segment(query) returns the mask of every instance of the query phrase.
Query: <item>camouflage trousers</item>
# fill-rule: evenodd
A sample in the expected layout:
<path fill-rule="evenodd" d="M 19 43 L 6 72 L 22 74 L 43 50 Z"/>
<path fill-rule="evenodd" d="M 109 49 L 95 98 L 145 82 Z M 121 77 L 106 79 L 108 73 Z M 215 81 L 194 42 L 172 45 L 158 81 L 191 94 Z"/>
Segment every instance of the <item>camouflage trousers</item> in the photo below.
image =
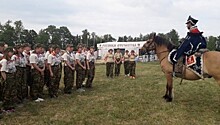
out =
<path fill-rule="evenodd" d="M 76 89 L 78 89 L 82 87 L 82 84 L 84 80 L 84 78 L 86 74 L 85 75 L 85 70 L 80 66 L 77 64 L 76 67 Z"/>
<path fill-rule="evenodd" d="M 88 88 L 92 87 L 92 83 L 95 75 L 95 63 L 93 62 L 89 62 L 89 68 L 91 68 L 87 70 L 88 76 L 88 78 L 86 82 L 86 87 L 88 87 Z"/>
<path fill-rule="evenodd" d="M 83 80 L 84 82 L 87 77 L 88 79 L 88 73 L 89 73 L 87 65 L 86 66 L 85 75 L 84 75 Z"/>
<path fill-rule="evenodd" d="M 32 75 L 33 81 L 31 85 L 30 86 L 30 95 L 34 101 L 35 100 L 38 98 L 42 98 L 43 94 L 44 82 L 44 78 L 43 74 L 42 76 L 40 72 L 35 69 L 32 69 L 32 73 L 31 71 Z"/>
<path fill-rule="evenodd" d="M 129 61 L 125 61 L 124 64 L 124 74 L 127 75 L 128 75 L 130 71 L 128 70 L 130 70 L 129 65 Z"/>
<path fill-rule="evenodd" d="M 16 67 L 17 71 L 16 74 L 16 78 L 17 94 L 17 98 L 20 99 L 18 100 L 22 102 L 24 100 L 22 99 L 28 98 L 28 86 L 26 82 L 28 81 L 26 80 L 27 78 L 26 68 L 24 67 L 25 68 L 20 67 Z"/>
<path fill-rule="evenodd" d="M 26 66 L 26 75 L 27 77 L 26 82 L 29 87 L 31 85 L 33 81 L 31 73 L 31 66 Z"/>
<path fill-rule="evenodd" d="M 1 77 L 0 80 L 0 101 L 3 101 L 3 91 L 4 85 L 4 81 Z"/>
<path fill-rule="evenodd" d="M 107 77 L 111 77 L 112 78 L 113 77 L 113 73 L 114 63 L 112 62 L 107 62 L 106 65 L 106 75 Z"/>
<path fill-rule="evenodd" d="M 48 68 L 46 68 L 44 72 L 44 86 L 45 84 L 48 88 L 51 81 L 50 74 L 50 73 Z"/>
<path fill-rule="evenodd" d="M 64 85 L 65 85 L 64 89 L 64 93 L 71 93 L 74 83 L 74 76 L 75 70 L 72 70 L 70 67 L 66 66 L 64 68 Z"/>
<path fill-rule="evenodd" d="M 3 103 L 2 105 L 3 109 L 7 110 L 13 108 L 11 107 L 15 107 L 14 106 L 17 94 L 17 92 L 15 80 L 15 74 L 13 73 L 6 73 L 6 80 L 2 83 L 4 83 L 3 92 Z"/>
<path fill-rule="evenodd" d="M 130 69 L 130 76 L 134 76 L 135 78 L 135 76 L 136 62 L 134 61 L 130 61 L 129 63 L 130 67 L 129 65 Z"/>
<path fill-rule="evenodd" d="M 53 77 L 50 77 L 50 82 L 49 87 L 48 91 L 49 89 L 49 93 L 51 97 L 56 96 L 58 95 L 59 85 L 61 76 L 61 72 L 60 69 L 61 71 L 60 65 L 56 66 L 52 66 L 51 68 L 53 73 Z"/>
<path fill-rule="evenodd" d="M 115 61 L 115 76 L 119 76 L 120 73 L 121 63 L 117 64 Z"/>

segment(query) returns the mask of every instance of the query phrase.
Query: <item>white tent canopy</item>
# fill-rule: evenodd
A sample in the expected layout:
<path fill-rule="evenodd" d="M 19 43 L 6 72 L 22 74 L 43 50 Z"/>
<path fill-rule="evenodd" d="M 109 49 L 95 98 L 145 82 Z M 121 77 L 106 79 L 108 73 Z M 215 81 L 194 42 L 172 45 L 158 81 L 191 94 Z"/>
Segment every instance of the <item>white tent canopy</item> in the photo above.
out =
<path fill-rule="evenodd" d="M 109 42 L 97 44 L 98 52 L 98 56 L 102 58 L 103 58 L 106 53 L 107 53 L 109 49 L 113 49 L 113 52 L 115 52 L 115 50 L 119 48 L 122 52 L 123 53 L 126 51 L 124 50 L 128 50 L 130 52 L 132 50 L 134 50 L 136 54 L 139 54 L 139 51 L 145 42 L 146 41 L 141 41 L 137 42 Z"/>

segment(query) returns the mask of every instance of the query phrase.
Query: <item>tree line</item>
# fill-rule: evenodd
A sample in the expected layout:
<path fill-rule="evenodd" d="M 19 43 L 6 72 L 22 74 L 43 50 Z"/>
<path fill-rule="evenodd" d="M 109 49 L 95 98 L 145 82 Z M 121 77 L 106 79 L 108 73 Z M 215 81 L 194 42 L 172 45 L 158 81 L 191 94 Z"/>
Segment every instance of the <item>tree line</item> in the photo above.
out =
<path fill-rule="evenodd" d="M 134 37 L 130 35 L 120 36 L 116 39 L 110 34 L 106 34 L 102 36 L 98 35 L 94 32 L 90 32 L 86 29 L 82 31 L 82 34 L 78 34 L 72 35 L 72 34 L 69 29 L 65 26 L 57 27 L 53 25 L 49 25 L 46 29 L 42 29 L 37 33 L 35 30 L 31 29 L 30 30 L 25 28 L 21 20 L 13 22 L 10 20 L 6 21 L 4 24 L 0 23 L 0 42 L 4 42 L 10 46 L 14 46 L 15 44 L 24 43 L 28 43 L 31 45 L 33 45 L 37 43 L 40 43 L 46 46 L 46 47 L 51 44 L 56 44 L 62 47 L 63 48 L 65 48 L 66 44 L 73 44 L 75 48 L 79 43 L 85 44 L 88 46 L 92 46 L 96 47 L 98 43 L 111 42 L 115 41 L 122 42 L 147 41 L 146 40 L 150 38 L 150 34 L 146 34 L 146 35 L 141 34 L 138 36 Z M 157 34 L 168 39 L 172 41 L 174 45 L 175 44 L 178 45 L 181 40 L 183 40 L 178 34 L 178 32 L 174 29 L 173 28 L 170 32 L 166 33 L 161 33 Z M 220 50 L 220 36 L 214 37 L 216 36 L 208 36 L 210 37 L 206 37 L 208 44 L 208 49 L 213 50 Z"/>

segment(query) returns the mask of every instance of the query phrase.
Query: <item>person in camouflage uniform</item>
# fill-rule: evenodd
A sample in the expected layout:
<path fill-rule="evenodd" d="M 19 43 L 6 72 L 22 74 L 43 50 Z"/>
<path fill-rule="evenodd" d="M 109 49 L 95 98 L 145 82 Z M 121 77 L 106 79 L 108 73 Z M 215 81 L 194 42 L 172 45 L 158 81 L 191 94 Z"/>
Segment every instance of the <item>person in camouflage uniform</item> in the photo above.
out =
<path fill-rule="evenodd" d="M 1 42 L 0 43 L 0 59 L 1 61 L 4 55 L 4 53 L 5 45 L 4 47 L 5 43 Z M 1 78 L 0 80 L 0 101 L 4 100 L 3 99 L 3 84 Z"/>
<path fill-rule="evenodd" d="M 74 80 L 75 66 L 75 57 L 73 53 L 73 45 L 71 44 L 67 44 L 66 48 L 66 52 L 64 53 L 62 57 L 64 61 L 65 65 L 64 63 L 64 85 L 65 85 L 64 89 L 64 93 L 66 94 L 70 94 L 72 93 L 72 89 L 74 84 Z"/>
<path fill-rule="evenodd" d="M 31 71 L 31 66 L 29 58 L 30 60 L 30 52 L 31 48 L 30 44 L 26 43 L 23 44 L 23 50 L 24 48 L 23 54 L 27 61 L 26 68 L 26 78 L 27 76 L 26 81 L 26 82 L 29 87 L 32 83 L 32 79 L 31 76 L 32 78 Z"/>
<path fill-rule="evenodd" d="M 51 80 L 50 73 L 47 62 L 49 60 L 47 60 L 49 55 L 50 55 L 53 50 L 54 45 L 53 47 L 53 45 L 49 45 L 48 51 L 45 53 L 45 65 L 44 78 L 44 86 L 45 84 L 48 88 Z"/>
<path fill-rule="evenodd" d="M 135 58 L 138 56 L 136 55 L 134 50 L 132 50 L 130 54 L 129 64 L 130 66 L 130 77 L 131 79 L 135 79 L 136 78 L 135 71 L 136 67 L 136 63 Z"/>
<path fill-rule="evenodd" d="M 86 65 L 85 58 L 84 54 L 82 54 L 82 45 L 78 45 L 78 50 L 75 56 L 76 60 L 76 88 L 78 92 L 82 92 L 86 91 L 82 88 L 82 84 L 85 76 Z"/>
<path fill-rule="evenodd" d="M 81 54 L 83 55 L 82 58 L 84 57 L 85 63 L 86 61 L 86 57 L 89 49 L 88 49 L 87 45 L 83 44 L 82 45 L 82 50 Z M 82 86 L 84 87 L 84 85 L 85 85 L 87 80 L 86 80 L 88 77 L 88 68 L 86 64 L 85 76 L 84 74 L 83 78 L 83 82 Z"/>
<path fill-rule="evenodd" d="M 120 72 L 120 69 L 122 61 L 122 52 L 121 54 L 120 49 L 117 49 L 117 51 L 114 56 L 115 60 L 115 76 L 119 76 Z"/>
<path fill-rule="evenodd" d="M 41 44 L 41 48 L 42 47 L 39 56 L 38 54 L 39 60 L 39 64 L 40 68 L 44 70 L 45 73 L 46 66 L 45 63 L 45 53 L 46 53 L 45 49 L 45 45 Z M 44 94 L 45 95 L 43 92 L 45 84 L 44 79 L 45 81 L 45 76 L 44 75 L 46 74 L 42 73 L 44 74 L 42 75 L 41 76 L 43 83 L 44 84 L 40 84 L 40 90 L 39 88 L 40 92 L 40 95 L 43 95 L 41 96 L 42 98 Z"/>
<path fill-rule="evenodd" d="M 105 55 L 104 59 L 106 63 L 106 76 L 112 78 L 113 78 L 113 74 L 114 62 L 114 56 L 113 51 L 111 48 L 109 51 L 108 49 L 108 53 Z"/>
<path fill-rule="evenodd" d="M 3 110 L 5 110 L 7 112 L 13 112 L 15 107 L 15 98 L 17 93 L 16 90 L 15 77 L 16 69 L 15 64 L 11 58 L 13 54 L 13 49 L 11 48 L 7 48 L 4 53 L 4 57 L 1 61 L 1 79 L 2 79 L 4 84 L 3 91 L 3 105 L 2 103 Z"/>
<path fill-rule="evenodd" d="M 124 68 L 124 72 L 125 76 L 129 76 L 129 56 L 130 58 L 129 52 L 130 51 L 126 50 L 124 56 L 123 55 Z"/>
<path fill-rule="evenodd" d="M 24 99 L 27 99 L 28 97 L 28 87 L 26 81 L 26 77 L 27 79 L 26 74 L 27 76 L 26 71 L 26 67 L 27 61 L 23 54 L 22 55 L 23 50 L 23 46 L 21 45 L 17 45 L 14 47 L 15 53 L 12 57 L 12 59 L 15 63 L 16 69 L 17 69 L 16 76 L 17 94 L 18 103 L 22 103 Z"/>
<path fill-rule="evenodd" d="M 94 51 L 94 47 L 90 47 L 90 50 L 87 54 L 86 58 L 87 62 L 88 76 L 86 84 L 86 88 L 91 88 L 92 87 L 92 83 L 95 75 L 95 58 Z"/>
<path fill-rule="evenodd" d="M 61 68 L 60 66 L 61 60 L 61 56 L 59 55 L 60 51 L 60 47 L 57 45 L 56 44 L 53 48 L 53 50 L 49 56 L 48 57 L 47 61 L 51 79 L 49 80 L 51 80 L 49 86 L 49 94 L 51 98 L 56 97 L 58 97 L 58 93 L 60 80 L 61 76 L 61 70 L 60 72 Z"/>
<path fill-rule="evenodd" d="M 44 101 L 43 96 L 44 77 L 44 71 L 45 67 L 44 62 L 44 57 L 42 55 L 42 45 L 40 44 L 36 44 L 34 48 L 35 48 L 35 49 L 31 55 L 30 56 L 30 62 L 32 66 L 32 71 L 31 69 L 32 74 L 33 82 L 30 87 L 30 94 L 32 98 L 35 102 L 39 102 Z"/>

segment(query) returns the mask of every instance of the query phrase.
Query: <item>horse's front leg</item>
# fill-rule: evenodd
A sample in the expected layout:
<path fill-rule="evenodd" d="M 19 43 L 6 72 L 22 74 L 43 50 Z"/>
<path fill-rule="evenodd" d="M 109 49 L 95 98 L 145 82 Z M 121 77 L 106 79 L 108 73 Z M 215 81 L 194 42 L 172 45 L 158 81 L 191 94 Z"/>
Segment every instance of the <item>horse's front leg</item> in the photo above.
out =
<path fill-rule="evenodd" d="M 173 84 L 173 80 L 172 73 L 165 73 L 167 81 L 166 90 L 166 92 L 164 96 L 163 95 L 164 100 L 165 98 L 167 102 L 171 102 L 173 98 L 173 92 L 172 94 Z"/>
<path fill-rule="evenodd" d="M 166 101 L 168 98 L 169 93 L 168 88 L 168 84 L 167 82 L 166 88 L 166 92 L 164 96 L 163 97 Z"/>

